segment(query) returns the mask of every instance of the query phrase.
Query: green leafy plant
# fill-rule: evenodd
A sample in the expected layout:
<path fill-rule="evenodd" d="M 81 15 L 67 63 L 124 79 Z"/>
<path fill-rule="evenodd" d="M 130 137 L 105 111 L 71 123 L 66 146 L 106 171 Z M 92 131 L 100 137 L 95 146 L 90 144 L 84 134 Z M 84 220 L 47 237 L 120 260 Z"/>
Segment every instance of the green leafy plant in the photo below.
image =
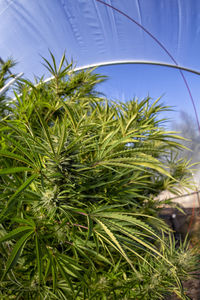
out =
<path fill-rule="evenodd" d="M 64 55 L 58 67 L 52 54 L 52 65 L 45 59 L 45 64 L 52 76 L 52 80 L 46 83 L 41 80 L 36 86 L 25 80 L 21 80 L 21 95 L 15 93 L 15 98 L 10 106 L 10 112 L 0 123 L 1 138 L 0 151 L 0 199 L 0 245 L 1 249 L 0 264 L 0 294 L 2 299 L 160 299 L 173 291 L 183 299 L 187 298 L 182 288 L 181 281 L 193 267 L 193 263 L 182 266 L 178 263 L 180 256 L 174 245 L 170 240 L 171 233 L 169 228 L 158 216 L 159 206 L 155 198 L 161 190 L 166 189 L 166 182 L 171 189 L 182 182 L 187 183 L 184 168 L 179 168 L 179 173 L 174 170 L 178 168 L 177 164 L 172 165 L 169 151 L 179 147 L 176 135 L 161 128 L 162 120 L 158 120 L 158 114 L 167 108 L 159 104 L 158 100 L 153 103 L 148 97 L 142 101 L 134 100 L 124 103 L 115 103 L 101 97 L 97 90 L 97 84 L 105 79 L 92 70 L 73 72 L 73 64 L 68 64 Z M 192 261 L 192 256 L 183 247 L 182 251 L 188 255 L 188 261 Z"/>
<path fill-rule="evenodd" d="M 0 57 L 0 90 L 5 86 L 9 79 L 13 78 L 14 76 L 15 75 L 11 73 L 10 69 L 11 69 L 14 67 L 15 63 L 12 59 L 8 59 L 5 63 Z M 0 93 L 0 119 L 1 119 L 7 114 L 10 109 L 10 108 L 7 102 L 8 102 L 8 98 L 7 91 L 6 89 L 5 91 Z"/>

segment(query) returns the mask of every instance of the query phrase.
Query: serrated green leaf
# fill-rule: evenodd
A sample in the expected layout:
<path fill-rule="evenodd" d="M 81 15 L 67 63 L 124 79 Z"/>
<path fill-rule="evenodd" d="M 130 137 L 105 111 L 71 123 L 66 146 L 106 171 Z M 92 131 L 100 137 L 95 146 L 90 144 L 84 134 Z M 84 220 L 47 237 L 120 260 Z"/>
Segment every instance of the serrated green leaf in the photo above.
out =
<path fill-rule="evenodd" d="M 35 238 L 36 253 L 37 265 L 38 275 L 39 281 L 39 285 L 42 279 L 42 257 L 41 248 L 40 246 L 37 232 L 36 231 Z"/>
<path fill-rule="evenodd" d="M 25 233 L 15 245 L 10 255 L 6 264 L 6 268 L 4 272 L 1 280 L 3 280 L 8 272 L 15 266 L 21 253 L 24 246 L 30 237 L 33 232 L 31 229 L 28 233 Z"/>
<path fill-rule="evenodd" d="M 101 226 L 108 236 L 112 242 L 115 247 L 113 248 L 116 248 L 126 260 L 130 265 L 133 269 L 134 269 L 134 268 L 131 261 L 130 260 L 126 254 L 122 246 L 118 241 L 116 237 L 113 233 L 103 222 L 96 218 L 95 217 L 96 222 Z"/>
<path fill-rule="evenodd" d="M 93 229 L 93 222 L 91 217 L 89 216 L 91 215 L 87 215 L 88 228 L 88 232 L 86 241 L 88 241 L 92 235 Z"/>
<path fill-rule="evenodd" d="M 133 225 L 139 227 L 148 232 L 153 236 L 154 236 L 159 239 L 161 239 L 160 238 L 148 224 L 144 222 L 139 219 L 133 217 L 125 214 L 126 213 L 114 212 L 104 212 L 102 213 L 98 213 L 97 216 L 100 217 L 110 219 L 114 219 L 119 221 L 119 223 L 120 225 L 120 221 L 127 221 L 128 223 Z M 95 215 L 96 217 L 96 214 Z"/>
<path fill-rule="evenodd" d="M 52 139 L 50 134 L 49 129 L 46 123 L 46 122 L 40 114 L 39 111 L 36 110 L 36 112 L 41 123 L 42 127 L 44 130 L 45 134 L 47 138 L 52 151 L 55 156 L 56 154 L 54 148 Z"/>
<path fill-rule="evenodd" d="M 0 239 L 0 243 L 14 239 L 25 232 L 28 231 L 32 230 L 32 228 L 27 226 L 22 226 L 24 227 L 19 227 L 13 230 L 2 237 Z"/>
<path fill-rule="evenodd" d="M 33 167 L 34 169 L 34 165 L 31 162 L 27 160 L 22 156 L 16 154 L 5 150 L 0 150 L 0 158 L 1 156 L 3 157 L 7 157 L 12 159 L 15 160 L 23 162 L 28 165 Z"/>
<path fill-rule="evenodd" d="M 20 172 L 31 172 L 34 170 L 27 167 L 15 167 L 13 168 L 0 169 L 0 175 L 6 175 L 4 174 L 8 175 L 6 174 L 12 174 Z"/>
<path fill-rule="evenodd" d="M 72 283 L 69 277 L 69 275 L 65 270 L 60 262 L 56 259 L 56 263 L 61 274 L 63 278 L 68 284 L 71 290 L 74 291 Z"/>
<path fill-rule="evenodd" d="M 7 203 L 6 207 L 3 210 L 0 215 L 0 219 L 2 219 L 6 217 L 6 213 L 8 212 L 10 208 L 14 203 L 15 198 L 28 187 L 37 176 L 37 174 L 34 174 L 28 178 L 17 190 L 10 198 Z"/>
<path fill-rule="evenodd" d="M 13 224 L 15 222 L 21 224 L 25 224 L 32 227 L 35 227 L 35 222 L 29 217 L 25 218 L 27 219 L 17 218 L 13 218 L 12 220 Z"/>

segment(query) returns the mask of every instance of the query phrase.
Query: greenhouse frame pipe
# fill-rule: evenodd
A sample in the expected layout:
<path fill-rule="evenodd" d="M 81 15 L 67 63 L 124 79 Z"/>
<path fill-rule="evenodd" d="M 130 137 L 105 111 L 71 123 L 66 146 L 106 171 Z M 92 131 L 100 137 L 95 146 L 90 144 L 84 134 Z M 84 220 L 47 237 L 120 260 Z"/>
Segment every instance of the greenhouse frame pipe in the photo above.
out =
<path fill-rule="evenodd" d="M 180 70 L 185 71 L 198 75 L 200 75 L 200 71 L 185 67 L 168 63 L 159 62 L 151 61 L 142 61 L 136 60 L 138 61 L 132 60 L 120 60 L 118 61 L 100 62 L 98 63 L 85 65 L 80 67 L 75 67 L 74 70 L 75 72 L 91 68 L 95 68 L 99 67 L 115 65 L 131 64 L 152 65 L 159 66 L 172 68 Z M 43 82 L 48 82 L 52 80 L 54 78 L 53 76 L 48 78 Z"/>
<path fill-rule="evenodd" d="M 106 66 L 112 65 L 129 64 L 138 64 L 153 65 L 167 67 L 173 68 L 189 72 L 196 74 L 196 75 L 200 75 L 200 71 L 199 71 L 189 68 L 181 66 L 168 63 L 159 62 L 149 61 L 145 61 L 125 60 L 121 60 L 119 61 L 101 62 L 100 63 L 87 65 L 80 67 L 75 68 L 75 71 L 83 70 L 88 68 Z"/>
<path fill-rule="evenodd" d="M 8 88 L 15 83 L 18 78 L 22 77 L 24 73 L 21 73 L 17 75 L 4 86 L 4 87 L 0 89 L 0 96 L 4 93 L 5 93 Z"/>

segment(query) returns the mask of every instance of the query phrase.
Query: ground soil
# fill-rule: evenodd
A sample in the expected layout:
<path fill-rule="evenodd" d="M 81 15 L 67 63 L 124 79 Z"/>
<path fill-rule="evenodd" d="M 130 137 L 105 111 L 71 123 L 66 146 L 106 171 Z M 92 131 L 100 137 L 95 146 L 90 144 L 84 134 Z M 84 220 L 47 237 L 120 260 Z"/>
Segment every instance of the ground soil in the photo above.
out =
<path fill-rule="evenodd" d="M 168 208 L 164 208 L 161 212 L 160 216 L 168 223 L 175 232 L 176 238 L 184 238 L 188 232 L 191 242 L 191 247 L 199 246 L 200 250 L 200 209 L 184 208 L 185 215 L 176 209 Z M 187 296 L 192 300 L 200 300 L 200 266 L 199 268 L 199 273 L 193 278 L 183 283 Z M 164 300 L 176 300 L 180 299 L 175 295 L 171 295 Z"/>
<path fill-rule="evenodd" d="M 183 285 L 187 295 L 191 300 L 200 300 L 200 277 L 196 279 L 187 280 L 189 281 L 185 282 L 184 283 Z M 176 295 L 172 295 L 167 297 L 166 296 L 165 300 L 181 300 Z"/>

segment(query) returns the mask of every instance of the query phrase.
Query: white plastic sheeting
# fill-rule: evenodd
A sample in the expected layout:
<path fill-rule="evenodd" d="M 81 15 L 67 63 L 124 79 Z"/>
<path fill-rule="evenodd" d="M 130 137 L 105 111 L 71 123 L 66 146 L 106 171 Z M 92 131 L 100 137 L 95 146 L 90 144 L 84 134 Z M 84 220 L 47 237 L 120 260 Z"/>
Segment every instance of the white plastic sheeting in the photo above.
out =
<path fill-rule="evenodd" d="M 45 69 L 41 65 L 41 56 L 49 57 L 48 49 L 52 51 L 58 60 L 66 49 L 67 58 L 74 60 L 79 68 L 86 65 L 125 60 L 130 61 L 152 61 L 176 64 L 195 69 L 200 71 L 200 0 L 77 0 L 0 0 L 0 57 L 5 60 L 10 55 L 18 61 L 17 72 L 23 72 L 29 77 L 34 74 L 41 75 L 45 73 Z"/>

